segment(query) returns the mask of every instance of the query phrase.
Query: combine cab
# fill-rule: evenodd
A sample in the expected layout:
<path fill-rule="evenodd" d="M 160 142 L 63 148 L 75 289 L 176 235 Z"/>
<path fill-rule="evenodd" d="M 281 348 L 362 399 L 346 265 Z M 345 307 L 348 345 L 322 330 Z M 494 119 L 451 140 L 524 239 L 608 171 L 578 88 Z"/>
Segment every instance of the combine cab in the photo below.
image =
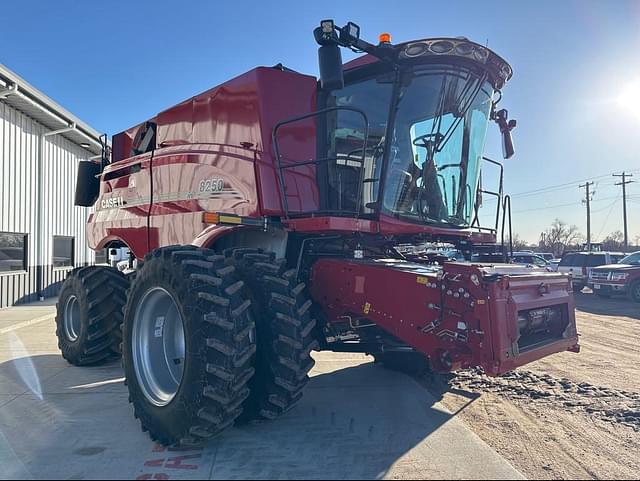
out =
<path fill-rule="evenodd" d="M 57 322 L 62 356 L 75 365 L 95 364 L 122 354 L 130 397 L 143 428 L 164 444 L 199 444 L 240 420 L 278 417 L 298 403 L 313 363 L 311 352 L 319 349 L 368 353 L 387 363 L 408 367 L 416 358 L 440 372 L 478 366 L 495 376 L 559 351 L 579 351 L 570 281 L 567 276 L 513 265 L 472 264 L 473 252 L 496 248 L 501 219 L 502 251 L 509 209 L 501 187 L 492 193 L 481 188 L 482 163 L 502 164 L 482 157 L 488 124 L 494 120 L 502 133 L 505 159 L 514 155 L 510 132 L 516 125 L 497 104 L 512 72 L 508 63 L 487 48 L 462 38 L 426 39 L 395 45 L 385 35 L 377 46 L 361 40 L 355 23 L 339 28 L 325 20 L 314 33 L 319 46 L 321 80 L 279 66 L 253 70 L 158 114 L 153 118 L 113 137 L 111 153 L 105 140 L 103 162 L 81 164 L 75 203 L 95 207 L 86 230 L 91 248 L 128 248 L 130 256 L 128 275 L 108 267 L 88 267 L 72 272 L 61 291 Z M 407 249 L 427 243 L 452 245 L 468 262 L 442 262 L 442 257 L 407 255 Z M 499 197 L 494 227 L 481 227 L 478 219 L 483 194 Z M 343 66 L 340 47 L 367 53 Z"/>

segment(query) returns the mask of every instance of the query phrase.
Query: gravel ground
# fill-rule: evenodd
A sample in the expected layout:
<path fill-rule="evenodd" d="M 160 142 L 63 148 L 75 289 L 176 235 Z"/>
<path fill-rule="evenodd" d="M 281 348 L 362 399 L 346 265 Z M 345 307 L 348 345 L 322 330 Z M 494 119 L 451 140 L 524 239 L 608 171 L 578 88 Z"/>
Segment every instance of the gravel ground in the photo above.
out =
<path fill-rule="evenodd" d="M 601 299 L 590 293 L 576 295 L 578 328 L 581 335 L 582 353 L 562 353 L 531 364 L 499 378 L 490 378 L 475 370 L 463 371 L 449 378 L 428 376 L 423 381 L 434 394 L 442 397 L 444 404 L 524 475 L 533 479 L 639 479 L 640 468 L 640 306 L 623 299 Z"/>

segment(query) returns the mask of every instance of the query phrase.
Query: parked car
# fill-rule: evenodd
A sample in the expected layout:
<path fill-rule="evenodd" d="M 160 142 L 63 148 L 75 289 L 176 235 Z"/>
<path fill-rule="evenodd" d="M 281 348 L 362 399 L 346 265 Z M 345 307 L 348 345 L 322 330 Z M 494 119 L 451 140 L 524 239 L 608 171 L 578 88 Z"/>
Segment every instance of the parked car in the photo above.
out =
<path fill-rule="evenodd" d="M 512 253 L 514 254 L 507 258 L 507 263 L 517 264 L 521 264 L 543 269 L 552 270 L 549 263 L 544 259 L 535 253 L 524 251 Z M 495 253 L 490 253 L 484 252 L 482 253 L 474 253 L 471 259 L 472 262 L 496 264 L 503 264 L 505 261 L 503 254 L 499 252 Z"/>
<path fill-rule="evenodd" d="M 553 259 L 549 261 L 550 267 L 553 271 L 558 271 L 558 268 L 561 261 L 561 259 Z"/>
<path fill-rule="evenodd" d="M 548 253 L 544 252 L 546 253 L 538 253 L 536 254 L 543 258 L 549 262 L 550 262 L 555 259 L 555 257 L 553 253 Z"/>
<path fill-rule="evenodd" d="M 594 268 L 590 273 L 588 285 L 593 289 L 596 294 L 602 297 L 608 297 L 618 294 L 627 294 L 634 302 L 640 302 L 640 252 L 637 252 L 624 258 L 616 264 L 607 265 Z"/>
<path fill-rule="evenodd" d="M 445 256 L 446 254 L 450 259 L 454 259 L 459 262 L 466 262 L 466 260 L 463 254 L 458 250 L 450 250 L 445 252 Z"/>
<path fill-rule="evenodd" d="M 558 272 L 569 274 L 572 278 L 574 292 L 580 292 L 587 286 L 590 274 L 593 268 L 617 263 L 625 257 L 625 253 L 609 252 L 571 252 L 564 255 L 558 267 Z"/>
<path fill-rule="evenodd" d="M 511 259 L 512 263 L 521 264 L 533 265 L 545 268 L 549 267 L 549 262 L 544 258 L 541 255 L 530 252 L 514 252 Z"/>
<path fill-rule="evenodd" d="M 472 254 L 471 261 L 475 263 L 479 263 L 496 264 L 505 263 L 505 260 L 503 254 L 499 252 L 480 252 Z"/>

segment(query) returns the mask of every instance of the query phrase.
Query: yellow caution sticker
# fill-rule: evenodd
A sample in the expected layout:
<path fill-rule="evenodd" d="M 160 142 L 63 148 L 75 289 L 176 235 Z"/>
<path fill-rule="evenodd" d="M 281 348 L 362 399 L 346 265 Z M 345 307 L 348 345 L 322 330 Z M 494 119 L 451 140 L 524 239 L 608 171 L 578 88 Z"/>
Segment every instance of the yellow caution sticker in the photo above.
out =
<path fill-rule="evenodd" d="M 367 303 L 364 304 L 363 309 L 364 314 L 369 314 L 369 313 L 371 309 L 371 304 L 367 302 Z"/>
<path fill-rule="evenodd" d="M 418 284 L 426 285 L 429 281 L 429 280 L 427 277 L 423 276 L 417 276 L 416 280 Z"/>

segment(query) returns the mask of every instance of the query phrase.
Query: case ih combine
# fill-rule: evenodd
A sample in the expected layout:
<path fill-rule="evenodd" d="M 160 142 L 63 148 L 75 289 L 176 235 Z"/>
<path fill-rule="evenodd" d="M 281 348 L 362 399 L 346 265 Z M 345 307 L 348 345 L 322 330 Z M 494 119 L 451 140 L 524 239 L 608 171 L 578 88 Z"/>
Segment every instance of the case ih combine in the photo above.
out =
<path fill-rule="evenodd" d="M 495 107 L 512 72 L 508 64 L 489 49 L 463 38 L 426 39 L 394 45 L 384 35 L 377 46 L 361 40 L 355 23 L 339 28 L 325 20 L 314 33 L 319 46 L 321 80 L 278 66 L 253 70 L 158 114 L 152 119 L 113 137 L 111 156 L 105 145 L 102 163 L 83 162 L 78 177 L 76 204 L 96 207 L 86 228 L 92 249 L 129 247 L 135 272 L 126 276 L 111 267 L 92 266 L 72 271 L 60 294 L 57 319 L 59 342 L 64 358 L 76 365 L 95 364 L 122 353 L 130 399 L 145 430 L 163 444 L 199 444 L 240 420 L 279 417 L 299 401 L 313 363 L 312 350 L 365 352 L 391 364 L 407 353 L 428 360 L 433 370 L 444 372 L 478 365 L 494 376 L 556 352 L 579 351 L 570 281 L 566 276 L 509 265 L 487 265 L 455 262 L 433 263 L 426 257 L 404 255 L 407 246 L 435 242 L 453 244 L 466 254 L 497 243 L 498 217 L 494 228 L 480 228 L 478 220 L 482 191 L 480 174 L 486 130 L 491 119 L 500 126 L 507 158 L 513 154 L 510 132 L 516 123 Z M 340 47 L 367 54 L 342 66 Z M 500 188 L 497 216 L 506 205 Z"/>

